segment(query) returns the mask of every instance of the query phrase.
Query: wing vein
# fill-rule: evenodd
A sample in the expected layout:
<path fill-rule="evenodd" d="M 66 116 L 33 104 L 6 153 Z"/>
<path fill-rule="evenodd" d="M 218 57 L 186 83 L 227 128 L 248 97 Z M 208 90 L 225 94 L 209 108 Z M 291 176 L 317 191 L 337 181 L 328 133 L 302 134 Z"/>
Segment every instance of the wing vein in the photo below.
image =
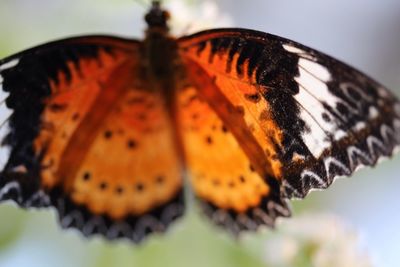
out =
<path fill-rule="evenodd" d="M 325 84 L 325 81 L 324 81 L 320 78 L 308 70 L 302 66 L 298 64 L 298 67 L 302 69 L 306 72 L 312 76 L 316 79 Z"/>

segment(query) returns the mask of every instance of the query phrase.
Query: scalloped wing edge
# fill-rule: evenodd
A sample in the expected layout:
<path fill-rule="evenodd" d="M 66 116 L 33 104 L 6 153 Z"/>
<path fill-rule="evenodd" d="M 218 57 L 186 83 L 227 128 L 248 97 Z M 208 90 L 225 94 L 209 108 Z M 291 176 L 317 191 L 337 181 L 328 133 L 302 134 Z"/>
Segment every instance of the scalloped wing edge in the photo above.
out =
<path fill-rule="evenodd" d="M 302 199 L 308 195 L 308 193 L 314 190 L 320 190 L 325 189 L 331 185 L 337 178 L 343 178 L 351 176 L 355 172 L 365 167 L 372 167 L 381 161 L 391 157 L 400 151 L 400 118 L 398 117 L 392 121 L 392 125 L 382 124 L 379 129 L 375 134 L 371 134 L 365 139 L 363 144 L 357 144 L 346 147 L 346 153 L 347 157 L 345 161 L 339 159 L 332 156 L 328 156 L 319 160 L 320 164 L 311 168 L 304 169 L 300 175 L 298 185 L 293 185 L 285 178 L 282 184 L 283 196 L 286 198 L 293 198 Z M 365 146 L 367 150 L 360 148 L 360 146 Z"/>

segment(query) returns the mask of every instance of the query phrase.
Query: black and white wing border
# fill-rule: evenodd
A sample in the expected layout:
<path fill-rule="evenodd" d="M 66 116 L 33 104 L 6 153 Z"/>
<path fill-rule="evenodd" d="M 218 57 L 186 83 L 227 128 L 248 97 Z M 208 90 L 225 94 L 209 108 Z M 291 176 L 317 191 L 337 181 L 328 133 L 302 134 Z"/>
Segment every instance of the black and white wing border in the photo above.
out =
<path fill-rule="evenodd" d="M 292 137 L 285 151 L 285 159 L 290 155 L 292 159 L 296 158 L 301 160 L 291 162 L 285 165 L 285 174 L 282 184 L 283 196 L 289 198 L 304 198 L 310 190 L 327 188 L 337 177 L 346 177 L 362 167 L 369 166 L 374 166 L 382 159 L 390 157 L 400 149 L 400 102 L 390 91 L 364 74 L 349 66 L 322 53 L 294 42 L 277 37 L 285 51 L 289 54 L 298 58 L 297 65 L 297 72 L 294 78 L 298 85 L 298 93 L 293 95 L 299 108 L 298 119 L 302 121 L 303 126 L 299 133 L 289 133 Z"/>

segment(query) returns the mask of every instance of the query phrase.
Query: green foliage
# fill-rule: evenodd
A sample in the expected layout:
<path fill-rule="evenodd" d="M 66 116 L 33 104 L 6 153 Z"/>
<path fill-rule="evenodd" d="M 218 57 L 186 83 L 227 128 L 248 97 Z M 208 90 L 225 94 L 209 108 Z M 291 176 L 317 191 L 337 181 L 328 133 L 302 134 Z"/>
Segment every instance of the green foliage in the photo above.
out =
<path fill-rule="evenodd" d="M 1 220 L 0 221 L 0 252 L 12 246 L 14 242 L 18 239 L 24 228 L 25 222 L 29 215 L 25 211 L 18 209 L 12 204 L 2 204 L 0 207 Z"/>

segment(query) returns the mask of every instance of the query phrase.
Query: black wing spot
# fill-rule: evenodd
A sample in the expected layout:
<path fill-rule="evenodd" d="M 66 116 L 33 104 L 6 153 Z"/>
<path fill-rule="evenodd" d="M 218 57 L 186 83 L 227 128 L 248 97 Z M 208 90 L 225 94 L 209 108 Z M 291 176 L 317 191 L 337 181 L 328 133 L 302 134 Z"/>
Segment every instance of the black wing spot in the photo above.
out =
<path fill-rule="evenodd" d="M 49 109 L 50 111 L 55 113 L 62 112 L 66 110 L 68 106 L 67 104 L 53 103 L 49 105 Z"/>
<path fill-rule="evenodd" d="M 245 94 L 245 96 L 246 100 L 247 100 L 254 103 L 258 103 L 261 99 L 261 98 L 260 94 L 256 93 L 252 94 Z"/>
<path fill-rule="evenodd" d="M 103 191 L 107 189 L 108 185 L 106 182 L 103 182 L 99 184 L 100 191 L 101 190 Z"/>
<path fill-rule="evenodd" d="M 255 170 L 254 166 L 250 164 L 249 167 L 249 168 L 251 172 L 255 172 Z M 268 150 L 268 152 L 269 152 L 269 151 Z"/>
<path fill-rule="evenodd" d="M 121 195 L 124 191 L 123 187 L 122 186 L 118 186 L 115 191 L 118 195 Z"/>
<path fill-rule="evenodd" d="M 91 173 L 87 171 L 83 174 L 83 176 L 82 177 L 84 181 L 89 181 L 91 177 Z"/>
<path fill-rule="evenodd" d="M 135 140 L 131 139 L 129 139 L 127 143 L 128 148 L 133 149 L 136 147 L 137 143 L 136 144 Z"/>
<path fill-rule="evenodd" d="M 156 177 L 156 183 L 159 184 L 163 184 L 165 181 L 165 177 L 161 175 L 160 175 Z"/>
<path fill-rule="evenodd" d="M 213 143 L 213 140 L 211 136 L 207 136 L 206 139 L 206 143 L 210 145 Z"/>
<path fill-rule="evenodd" d="M 228 131 L 227 127 L 224 125 L 222 125 L 221 129 L 223 133 L 227 133 Z"/>
<path fill-rule="evenodd" d="M 144 191 L 145 187 L 143 183 L 139 182 L 135 184 L 135 189 L 137 192 L 141 192 Z"/>
<path fill-rule="evenodd" d="M 238 177 L 240 178 L 239 179 L 241 183 L 245 183 L 246 181 L 245 177 L 242 175 Z"/>
<path fill-rule="evenodd" d="M 326 113 L 322 113 L 322 117 L 325 122 L 331 122 L 331 120 L 330 116 Z"/>
<path fill-rule="evenodd" d="M 235 108 L 237 113 L 242 116 L 244 116 L 245 112 L 245 110 L 243 106 L 236 106 Z"/>
<path fill-rule="evenodd" d="M 107 130 L 104 132 L 104 138 L 109 139 L 111 138 L 113 133 L 111 132 L 113 131 Z"/>

